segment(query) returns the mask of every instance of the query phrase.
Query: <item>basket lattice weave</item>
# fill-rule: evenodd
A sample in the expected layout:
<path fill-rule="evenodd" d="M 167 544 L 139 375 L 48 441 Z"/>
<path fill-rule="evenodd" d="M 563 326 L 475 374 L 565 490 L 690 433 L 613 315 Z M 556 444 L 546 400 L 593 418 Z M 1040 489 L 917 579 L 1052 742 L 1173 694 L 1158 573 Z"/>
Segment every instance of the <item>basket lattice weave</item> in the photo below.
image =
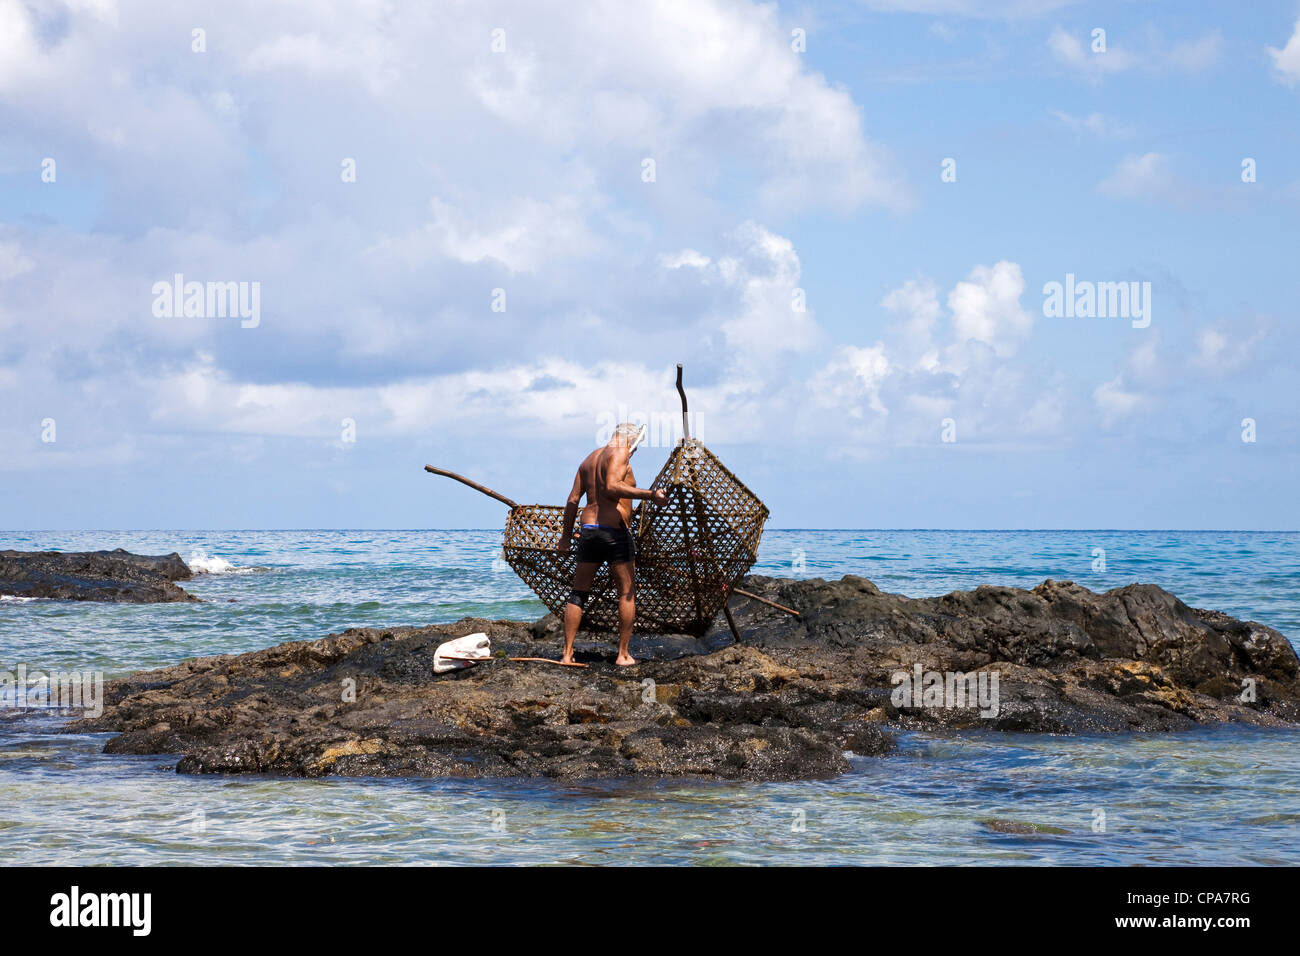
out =
<path fill-rule="evenodd" d="M 705 634 L 724 605 L 728 591 L 755 563 L 768 508 L 697 439 L 680 441 L 649 488 L 665 490 L 670 500 L 661 507 L 642 502 L 631 515 L 636 547 L 636 632 Z M 511 509 L 504 532 L 504 559 L 552 611 L 562 616 L 572 585 L 576 562 L 576 546 L 565 556 L 555 551 L 563 530 L 563 507 L 519 504 Z M 617 590 L 606 563 L 597 572 L 583 618 L 583 630 L 614 633 L 618 626 Z"/>

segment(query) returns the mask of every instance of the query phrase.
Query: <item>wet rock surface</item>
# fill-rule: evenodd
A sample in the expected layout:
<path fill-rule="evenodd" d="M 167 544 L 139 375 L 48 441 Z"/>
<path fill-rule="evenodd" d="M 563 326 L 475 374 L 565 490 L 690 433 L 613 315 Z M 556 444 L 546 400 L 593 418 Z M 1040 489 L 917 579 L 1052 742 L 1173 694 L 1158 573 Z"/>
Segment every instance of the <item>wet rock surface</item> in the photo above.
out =
<path fill-rule="evenodd" d="M 559 656 L 559 622 L 549 616 L 533 624 L 470 619 L 433 628 L 353 629 L 315 641 L 290 643 L 248 654 L 197 659 L 109 683 L 103 716 L 74 723 L 73 730 L 117 732 L 105 748 L 111 753 L 180 754 L 180 772 L 488 777 L 694 776 L 762 780 L 825 778 L 848 770 L 848 754 L 883 755 L 893 748 L 891 728 L 1073 733 L 1175 730 L 1209 722 L 1290 723 L 1300 720 L 1300 663 L 1286 638 L 1268 627 L 1189 607 L 1157 586 L 1132 585 L 1099 595 L 1072 583 L 1048 581 L 1032 590 L 990 586 L 922 600 L 882 593 L 866 578 L 789 580 L 753 576 L 743 587 L 801 611 L 799 619 L 743 598 L 732 599 L 744 643 L 735 645 L 725 625 L 701 637 L 638 635 L 631 644 L 638 666 L 618 669 L 610 642 L 580 635 L 577 652 L 586 669 L 510 661 L 505 656 Z M 433 652 L 442 641 L 476 631 L 488 633 L 497 658 L 451 674 L 433 675 Z M 919 679 L 915 695 L 900 698 L 900 673 Z M 944 691 L 964 684 L 972 690 L 965 700 Z"/>
<path fill-rule="evenodd" d="M 121 549 L 110 551 L 82 552 L 34 552 L 0 551 L 0 594 L 20 597 L 126 603 L 195 602 L 199 600 L 173 582 L 192 578 L 191 570 L 177 553 L 161 556 L 137 555 Z"/>

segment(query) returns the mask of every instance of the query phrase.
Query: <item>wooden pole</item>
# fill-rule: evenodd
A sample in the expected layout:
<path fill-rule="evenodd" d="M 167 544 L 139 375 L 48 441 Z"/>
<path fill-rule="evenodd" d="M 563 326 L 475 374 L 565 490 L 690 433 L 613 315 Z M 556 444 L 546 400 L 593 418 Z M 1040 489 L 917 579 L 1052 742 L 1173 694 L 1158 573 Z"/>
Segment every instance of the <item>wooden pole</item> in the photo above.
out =
<path fill-rule="evenodd" d="M 679 393 L 681 399 L 683 431 L 683 438 L 688 441 L 691 437 L 689 428 L 688 409 L 687 401 L 683 386 L 683 367 L 681 363 L 677 363 L 677 368 L 676 387 Z"/>
<path fill-rule="evenodd" d="M 742 638 L 739 630 L 733 616 L 727 603 L 725 601 L 722 607 L 725 618 L 737 644 L 742 643 Z"/>
<path fill-rule="evenodd" d="M 473 664 L 482 663 L 488 663 L 497 660 L 536 662 L 548 663 L 566 667 L 587 668 L 588 664 L 576 662 L 564 662 L 547 658 L 533 657 L 516 657 L 496 658 L 492 657 L 482 658 L 452 657 L 443 655 L 441 659 L 447 661 L 465 662 Z"/>
<path fill-rule="evenodd" d="M 800 612 L 750 592 L 733 587 L 730 592 L 759 602 L 797 617 L 801 616 Z"/>
<path fill-rule="evenodd" d="M 430 473 L 451 478 L 503 503 L 513 509 L 519 507 L 516 502 L 482 485 L 456 473 L 429 465 L 425 465 L 425 470 Z"/>
<path fill-rule="evenodd" d="M 534 657 L 510 657 L 506 660 L 513 661 L 518 661 L 537 662 L 554 664 L 558 666 L 581 668 L 587 668 L 588 664 L 577 662 L 564 662 L 546 658 Z"/>

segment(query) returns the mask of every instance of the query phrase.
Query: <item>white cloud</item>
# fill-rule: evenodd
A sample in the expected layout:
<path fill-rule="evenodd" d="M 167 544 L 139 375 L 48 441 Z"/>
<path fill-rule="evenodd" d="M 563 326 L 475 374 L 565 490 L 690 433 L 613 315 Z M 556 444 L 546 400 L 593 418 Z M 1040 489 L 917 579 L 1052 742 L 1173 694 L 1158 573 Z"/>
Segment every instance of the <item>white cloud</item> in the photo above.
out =
<path fill-rule="evenodd" d="M 934 330 L 942 311 L 936 287 L 931 280 L 907 280 L 901 287 L 886 294 L 881 303 L 884 308 L 902 320 L 901 328 L 908 346 L 917 353 L 925 353 L 930 349 Z"/>
<path fill-rule="evenodd" d="M 899 208 L 909 202 L 907 188 L 881 148 L 866 137 L 862 113 L 847 90 L 833 85 L 789 49 L 788 33 L 775 7 L 731 0 L 579 5 L 557 17 L 553 11 L 524 4 L 505 18 L 477 5 L 397 5 L 366 0 L 342 5 L 315 0 L 268 9 L 249 0 L 233 0 L 206 15 L 207 53 L 190 52 L 191 15 L 170 4 L 143 3 L 107 9 L 122 21 L 115 28 L 74 4 L 53 41 L 37 37 L 36 16 L 19 0 L 0 0 L 0 96 L 14 112 L 16 128 L 59 129 L 66 153 L 84 149 L 123 209 L 137 207 L 135 192 L 147 193 L 153 208 L 137 210 L 141 220 L 159 226 L 162 213 L 204 215 L 189 186 L 204 181 L 213 207 L 225 192 L 245 194 L 250 171 L 262 182 L 278 180 L 289 198 L 338 186 L 324 158 L 369 153 L 360 175 L 386 178 L 409 191 L 419 172 L 431 188 L 407 208 L 421 209 L 428 195 L 441 195 L 460 208 L 480 198 L 445 194 L 438 184 L 466 183 L 466 171 L 510 195 L 557 178 L 557 170 L 584 168 L 597 177 L 597 192 L 638 184 L 641 159 L 655 157 L 661 173 L 652 187 L 661 202 L 699 205 L 722 175 L 768 206 L 799 212 L 810 205 L 848 211 L 869 202 Z M 492 29 L 507 26 L 505 52 L 491 52 Z"/>
<path fill-rule="evenodd" d="M 956 407 L 956 399 L 951 396 L 918 393 L 907 395 L 905 402 L 907 408 L 917 419 L 932 427 L 939 425 L 942 418 L 951 414 Z"/>
<path fill-rule="evenodd" d="M 1096 386 L 1092 396 L 1102 414 L 1103 426 L 1108 427 L 1131 415 L 1143 405 L 1145 398 L 1142 394 L 1125 388 L 1122 375 Z"/>
<path fill-rule="evenodd" d="M 561 349 L 555 329 L 582 336 L 601 354 L 617 354 L 649 300 L 662 318 L 642 348 L 663 357 L 710 335 L 709 347 L 743 354 L 796 352 L 819 337 L 811 314 L 790 309 L 800 264 L 790 242 L 757 226 L 712 257 L 687 249 L 666 281 L 656 251 L 739 221 L 713 198 L 724 176 L 731 208 L 848 211 L 870 202 L 894 207 L 907 198 L 848 91 L 806 68 L 775 7 L 732 0 L 579 6 L 563 15 L 524 4 L 504 19 L 477 5 L 401 5 L 365 0 L 342 5 L 318 0 L 276 6 L 233 0 L 205 14 L 207 53 L 191 52 L 192 15 L 169 3 L 66 5 L 54 27 L 20 0 L 0 0 L 0 101 L 15 154 L 38 156 L 52 141 L 61 179 L 94 170 L 93 232 L 77 224 L 14 227 L 0 266 L 11 283 L 0 319 L 10 354 L 42 350 L 42 317 L 57 315 L 67 372 L 77 374 L 82 349 L 111 377 L 131 365 L 176 364 L 203 348 L 229 381 L 330 380 L 367 386 L 411 377 L 423 366 L 476 365 Z M 150 286 L 177 271 L 199 281 L 260 281 L 263 295 L 263 325 L 240 338 L 219 322 L 155 320 L 148 314 Z M 510 308 L 504 315 L 488 311 L 489 293 L 507 280 Z M 648 154 L 659 161 L 657 182 L 640 182 L 640 162 Z M 506 52 L 491 52 L 492 29 L 505 23 Z M 356 159 L 356 183 L 339 178 L 343 159 Z"/>
<path fill-rule="evenodd" d="M 1221 53 L 1222 41 L 1220 34 L 1216 31 L 1212 31 L 1201 37 L 1177 42 L 1159 58 L 1161 66 L 1175 72 L 1198 72 L 1208 68 L 1218 62 Z"/>
<path fill-rule="evenodd" d="M 1118 165 L 1115 171 L 1097 186 L 1098 191 L 1109 196 L 1127 198 L 1150 198 L 1168 193 L 1172 182 L 1168 156 L 1157 151 L 1125 157 Z"/>
<path fill-rule="evenodd" d="M 1019 264 L 999 261 L 936 281 L 913 277 L 885 295 L 852 344 L 827 343 L 814 288 L 803 312 L 794 306 L 808 260 L 783 212 L 906 207 L 908 191 L 870 131 L 871 112 L 789 50 L 789 31 L 778 6 L 731 0 L 631 5 L 606 0 L 564 12 L 518 4 L 501 23 L 493 7 L 309 0 L 282 6 L 232 0 L 205 13 L 209 53 L 190 53 L 191 12 L 177 4 L 69 5 L 52 31 L 19 0 L 0 0 L 0 96 L 16 155 L 39 156 L 51 140 L 63 182 L 93 170 L 95 229 L 74 225 L 7 226 L 1 236 L 0 402 L 23 422 L 55 414 L 70 443 L 22 453 L 21 462 L 145 460 L 170 440 L 197 454 L 288 438 L 336 442 L 342 417 L 356 418 L 364 435 L 589 437 L 594 410 L 620 405 L 670 412 L 673 361 L 691 362 L 693 405 L 709 409 L 710 439 L 771 438 L 772 421 L 788 422 L 796 441 L 835 437 L 842 423 L 891 443 L 934 442 L 940 417 L 958 415 L 966 439 L 1059 435 L 1092 406 L 1134 411 L 1151 387 L 1131 370 L 1092 396 L 1094 377 L 1070 391 L 1030 353 L 1036 315 L 1020 307 L 1025 283 Z M 257 331 L 213 320 L 158 320 L 149 314 L 150 285 L 179 271 L 196 280 L 260 280 L 264 315 Z M 877 6 L 970 17 L 1039 16 L 1059 3 L 880 0 Z M 1216 55 L 1211 36 L 1161 49 L 1160 69 L 1195 70 Z M 1160 172 L 1160 153 L 1123 163 L 1113 186 L 1133 191 Z M 1108 116 L 1056 114 L 1068 128 L 1095 136 L 1128 135 Z M 1222 368 L 1235 352 L 1206 334 L 1193 358 Z M 490 312 L 489 292 L 507 286 L 509 311 Z M 491 28 L 505 23 L 507 52 L 491 53 Z M 339 180 L 342 158 L 357 157 L 358 182 Z M 97 450 L 70 442 L 78 430 L 102 436 Z M 640 181 L 642 158 L 657 160 L 656 182 Z M 1116 62 L 1151 70 L 1131 48 Z"/>
<path fill-rule="evenodd" d="M 1127 359 L 1127 367 L 1134 376 L 1142 380 L 1150 380 L 1156 378 L 1167 368 L 1160 354 L 1161 335 L 1159 330 L 1150 330 L 1144 334 L 1138 346 L 1132 350 Z"/>
<path fill-rule="evenodd" d="M 1043 436 L 1054 436 L 1062 431 L 1066 415 L 1067 397 L 1063 388 L 1057 387 L 1038 396 L 1024 413 L 1019 423 L 1022 431 L 1028 435 Z"/>
<path fill-rule="evenodd" d="M 1300 80 L 1300 19 L 1297 20 L 1291 36 L 1283 48 L 1266 47 L 1266 51 L 1272 60 L 1275 78 L 1288 86 L 1295 86 Z"/>
<path fill-rule="evenodd" d="M 33 26 L 22 3 L 18 0 L 0 0 L 0 94 L 18 84 L 19 80 L 30 72 L 39 55 Z"/>
<path fill-rule="evenodd" d="M 0 241 L 0 282 L 7 281 L 31 271 L 35 268 L 35 262 L 23 254 L 21 248 L 17 242 Z"/>
<path fill-rule="evenodd" d="M 1131 70 L 1138 70 L 1154 73 L 1200 72 L 1215 64 L 1220 57 L 1222 40 L 1218 31 L 1212 30 L 1201 36 L 1177 41 L 1168 46 L 1155 37 L 1149 37 L 1144 47 L 1130 46 L 1113 30 L 1106 33 L 1104 49 L 1095 49 L 1096 42 L 1089 31 L 1085 39 L 1057 26 L 1048 37 L 1047 46 L 1055 61 L 1061 66 L 1094 79 Z"/>
<path fill-rule="evenodd" d="M 659 262 L 664 268 L 673 269 L 678 269 L 686 267 L 701 269 L 709 265 L 711 261 L 709 257 L 705 256 L 693 249 L 688 248 L 675 253 L 664 253 L 659 256 Z"/>
<path fill-rule="evenodd" d="M 1254 355 L 1256 345 L 1263 339 L 1264 331 L 1258 328 L 1247 331 L 1243 323 L 1237 323 L 1235 328 L 1230 329 L 1211 327 L 1202 328 L 1196 335 L 1196 351 L 1188 361 L 1195 368 L 1206 370 L 1218 376 L 1242 370 L 1250 362 Z"/>
<path fill-rule="evenodd" d="M 481 58 L 473 74 L 471 90 L 489 111 L 517 129 L 526 130 L 565 150 L 598 141 L 623 159 L 630 182 L 646 157 L 656 159 L 658 177 L 652 187 L 714 173 L 694 169 L 698 149 L 704 143 L 724 152 L 739 150 L 758 165 L 760 198 L 780 208 L 820 205 L 848 209 L 867 202 L 899 207 L 909 202 L 907 192 L 880 149 L 865 138 L 861 116 L 848 92 L 805 70 L 802 58 L 792 52 L 775 7 L 712 0 L 696 3 L 653 0 L 644 4 L 599 3 L 574 7 L 561 23 L 547 11 L 519 12 L 505 38 L 509 53 Z"/>
<path fill-rule="evenodd" d="M 992 266 L 976 266 L 965 279 L 956 283 L 947 295 L 947 322 L 935 284 L 929 279 L 910 280 L 886 295 L 880 304 L 895 318 L 886 338 L 897 367 L 932 376 L 951 376 L 958 381 L 987 351 L 1000 358 L 1009 358 L 1032 331 L 1034 315 L 1019 305 L 1025 284 L 1019 264 L 1002 260 Z"/>
<path fill-rule="evenodd" d="M 1101 113 L 1095 111 L 1085 116 L 1077 116 L 1061 110 L 1054 110 L 1050 113 L 1075 133 L 1089 133 L 1100 138 L 1125 138 L 1133 136 L 1135 131 L 1131 125 L 1122 123 Z"/>
<path fill-rule="evenodd" d="M 216 366 L 211 355 L 200 355 L 197 360 L 138 384 L 149 387 L 154 422 L 161 427 L 268 436 L 332 439 L 338 435 L 341 419 L 350 416 L 375 435 L 469 435 L 490 433 L 502 437 L 559 437 L 595 434 L 599 410 L 619 407 L 659 408 L 669 372 L 637 362 L 603 362 L 598 365 L 557 358 L 404 380 L 374 388 L 293 383 L 263 385 L 236 381 Z M 691 394 L 712 398 L 712 389 L 694 385 Z"/>
<path fill-rule="evenodd" d="M 1199 351 L 1197 361 L 1211 362 L 1219 358 L 1225 350 L 1228 344 L 1226 336 L 1214 329 L 1203 329 L 1198 338 Z"/>
<path fill-rule="evenodd" d="M 1025 282 L 1020 266 L 1015 262 L 1001 261 L 992 266 L 977 266 L 964 281 L 958 283 L 948 295 L 948 305 L 953 315 L 954 345 L 959 348 L 972 341 L 984 343 L 991 346 L 999 356 L 1010 355 L 1032 329 L 1034 314 L 1021 307 L 1019 300 L 1025 288 Z"/>
<path fill-rule="evenodd" d="M 855 418 L 864 418 L 864 405 L 877 415 L 887 415 L 888 411 L 881 399 L 881 388 L 892 370 L 882 342 L 871 347 L 842 346 L 837 349 L 835 355 L 825 368 L 812 378 L 811 391 L 820 404 Z"/>
<path fill-rule="evenodd" d="M 801 275 L 800 261 L 791 241 L 773 233 L 756 223 L 746 222 L 731 237 L 740 244 L 742 256 L 718 259 L 717 271 L 725 283 L 739 293 L 738 311 L 718 323 L 729 347 L 742 363 L 763 362 L 783 354 L 805 352 L 819 345 L 820 334 L 813 317 L 814 313 L 806 302 L 799 309 L 796 297 Z"/>
<path fill-rule="evenodd" d="M 577 196 L 563 195 L 547 200 L 521 198 L 500 204 L 494 209 L 461 210 L 436 197 L 430 201 L 431 219 L 399 239 L 384 239 L 369 253 L 393 257 L 399 261 L 414 265 L 439 256 L 470 265 L 492 259 L 513 272 L 534 272 L 545 263 L 557 259 L 578 259 L 591 254 L 597 248 L 597 239 L 588 229 L 581 200 Z"/>
<path fill-rule="evenodd" d="M 1072 69 L 1093 74 L 1120 72 L 1133 66 L 1132 58 L 1122 50 L 1111 49 L 1108 44 L 1106 52 L 1095 52 L 1084 44 L 1077 36 L 1058 27 L 1048 37 L 1048 48 L 1059 63 Z"/>
<path fill-rule="evenodd" d="M 259 45 L 246 55 L 244 63 L 246 69 L 258 71 L 282 68 L 296 68 L 311 71 L 322 71 L 333 68 L 337 60 L 332 51 L 327 52 L 319 36 L 313 33 L 300 35 L 283 35 Z"/>
<path fill-rule="evenodd" d="M 605 2 L 556 13 L 524 4 L 506 18 L 478 5 L 303 2 L 277 6 L 234 0 L 205 13 L 207 53 L 191 52 L 192 15 L 174 4 L 66 4 L 54 25 L 22 0 L 0 0 L 0 102 L 16 154 L 57 157 L 60 183 L 93 170 L 95 229 L 71 222 L 12 227 L 0 235 L 0 280 L 6 283 L 0 326 L 13 376 L 0 378 L 0 403 L 39 421 L 46 408 L 75 406 L 77 419 L 136 422 L 174 436 L 186 430 L 253 435 L 336 435 L 338 414 L 378 416 L 394 434 L 420 425 L 427 400 L 478 403 L 497 417 L 539 415 L 654 376 L 663 362 L 689 354 L 716 376 L 718 408 L 753 400 L 755 371 L 820 346 L 814 310 L 793 307 L 802 267 L 791 241 L 749 222 L 704 252 L 687 247 L 739 220 L 713 197 L 725 176 L 730 208 L 849 211 L 869 203 L 898 208 L 908 197 L 848 91 L 807 68 L 775 6 L 732 0 L 634 5 Z M 254 331 L 220 319 L 159 319 L 150 314 L 151 286 L 179 272 L 196 281 L 258 281 L 263 321 Z M 596 356 L 637 355 L 634 369 L 598 359 L 599 386 L 530 391 L 505 380 L 450 380 L 456 369 L 522 369 L 570 355 L 579 337 Z M 640 182 L 640 162 L 647 155 L 658 160 L 657 182 Z M 461 388 L 499 389 L 502 400 L 464 399 Z M 509 292 L 507 312 L 490 311 L 490 293 L 499 285 Z M 174 405 L 153 388 L 161 369 L 176 392 Z M 491 52 L 492 28 L 506 28 L 506 53 Z M 356 159 L 357 182 L 340 179 L 343 159 Z M 57 322 L 58 349 L 50 350 L 50 321 Z"/>
<path fill-rule="evenodd" d="M 1079 0 L 862 0 L 868 8 L 876 11 L 956 16 L 969 18 L 1014 20 L 1036 18 L 1074 4 Z"/>
<path fill-rule="evenodd" d="M 968 439 L 990 441 L 995 436 L 1040 440 L 1061 433 L 1068 413 L 1069 397 L 1062 383 L 1045 381 L 1035 366 L 1021 367 L 1015 353 L 1033 332 L 1034 316 L 1020 306 L 1025 284 L 1019 264 L 1003 260 L 991 266 L 977 266 L 948 292 L 945 311 L 933 280 L 913 278 L 885 295 L 881 304 L 890 321 L 884 326 L 882 339 L 871 346 L 838 348 L 808 384 L 818 408 L 839 412 L 861 442 L 889 441 L 896 444 L 925 444 L 935 441 L 942 418 L 957 416 Z"/>

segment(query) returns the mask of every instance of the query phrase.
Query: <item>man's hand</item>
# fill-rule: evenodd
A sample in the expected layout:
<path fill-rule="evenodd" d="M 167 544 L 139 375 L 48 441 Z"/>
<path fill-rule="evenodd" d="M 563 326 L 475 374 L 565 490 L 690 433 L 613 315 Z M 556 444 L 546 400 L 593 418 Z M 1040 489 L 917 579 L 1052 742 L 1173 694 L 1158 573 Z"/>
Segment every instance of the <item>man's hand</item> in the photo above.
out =
<path fill-rule="evenodd" d="M 668 501 L 668 497 L 665 491 L 661 489 L 654 489 L 649 500 L 654 504 L 660 506 L 665 505 Z"/>
<path fill-rule="evenodd" d="M 560 554 L 568 554 L 571 549 L 571 539 L 566 535 L 563 534 L 557 546 L 557 552 Z"/>

